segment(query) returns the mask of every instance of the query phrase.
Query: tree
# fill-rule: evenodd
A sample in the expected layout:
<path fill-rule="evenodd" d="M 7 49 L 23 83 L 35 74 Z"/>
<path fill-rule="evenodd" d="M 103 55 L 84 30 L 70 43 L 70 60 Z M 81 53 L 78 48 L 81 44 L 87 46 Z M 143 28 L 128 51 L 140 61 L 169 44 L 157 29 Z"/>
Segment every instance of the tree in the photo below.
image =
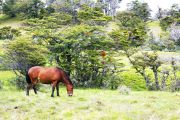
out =
<path fill-rule="evenodd" d="M 150 82 L 149 79 L 149 78 L 145 70 L 147 66 L 144 62 L 144 58 L 142 57 L 138 57 L 138 60 L 131 57 L 138 52 L 138 47 L 144 44 L 146 37 L 147 31 L 145 22 L 140 18 L 132 12 L 119 12 L 117 15 L 116 19 L 117 19 L 116 21 L 119 26 L 119 30 L 115 30 L 110 33 L 110 36 L 114 39 L 116 46 L 117 49 L 119 49 L 123 50 L 128 59 L 138 73 L 142 75 L 146 83 L 147 88 L 148 87 Z"/>
<path fill-rule="evenodd" d="M 41 34 L 39 37 L 37 33 L 34 38 L 39 39 L 38 41 L 44 41 L 48 42 L 47 47 L 52 53 L 52 56 L 57 64 L 66 71 L 73 78 L 74 78 L 75 85 L 82 86 L 87 86 L 91 87 L 94 86 L 98 87 L 103 86 L 103 82 L 106 76 L 110 74 L 110 71 L 113 71 L 114 68 L 113 63 L 111 58 L 106 57 L 106 58 L 103 62 L 100 55 L 100 51 L 105 50 L 109 50 L 113 45 L 113 41 L 109 38 L 107 36 L 100 28 L 96 26 L 82 25 L 76 25 L 62 30 L 56 34 L 53 33 L 49 34 L 44 33 L 44 35 Z M 111 75 L 112 77 L 112 72 Z"/>
<path fill-rule="evenodd" d="M 138 29 L 142 31 L 141 32 L 145 33 L 147 29 L 146 26 L 146 24 L 140 17 L 136 16 L 136 14 L 132 12 L 126 11 L 122 12 L 118 12 L 116 18 L 116 22 L 119 26 L 120 28 L 130 30 L 134 29 Z"/>
<path fill-rule="evenodd" d="M 170 30 L 170 38 L 175 41 L 176 45 L 180 45 L 180 29 L 178 23 L 179 25 L 180 19 L 178 20 L 177 21 L 175 24 L 171 25 Z"/>
<path fill-rule="evenodd" d="M 104 15 L 100 8 L 94 7 L 96 8 L 92 8 L 86 5 L 83 5 L 80 10 L 79 10 L 77 14 L 78 14 L 78 20 L 82 23 L 84 23 L 92 25 L 104 25 L 108 23 L 112 18 L 108 16 Z"/>
<path fill-rule="evenodd" d="M 15 17 L 19 14 L 22 13 L 26 16 L 28 17 L 37 18 L 42 16 L 44 9 L 45 11 L 44 4 L 41 0 L 24 0 L 23 2 L 20 0 L 6 0 L 3 4 L 3 13 L 9 15 L 11 17 Z"/>
<path fill-rule="evenodd" d="M 162 9 L 163 8 L 159 8 L 158 6 L 158 10 L 156 14 L 157 19 L 159 19 L 159 20 L 163 18 L 164 13 Z"/>
<path fill-rule="evenodd" d="M 173 22 L 174 24 L 174 18 L 173 18 L 169 16 L 166 17 L 161 19 L 160 22 L 160 26 L 164 31 L 168 30 L 166 29 L 170 27 Z"/>
<path fill-rule="evenodd" d="M 121 30 L 116 30 L 110 33 L 110 35 L 114 40 L 116 44 L 116 48 L 119 49 L 123 50 L 125 54 L 129 60 L 130 62 L 133 66 L 137 72 L 138 73 L 143 76 L 144 79 L 146 83 L 146 87 L 149 87 L 149 82 L 150 84 L 149 80 L 150 81 L 148 76 L 145 70 L 147 66 L 144 62 L 144 58 L 142 57 L 137 57 L 136 59 L 132 58 L 133 55 L 138 52 L 138 51 L 137 47 L 141 46 L 144 43 L 145 39 L 145 34 L 143 34 L 143 33 L 138 30 L 140 29 L 135 29 L 135 31 Z"/>
<path fill-rule="evenodd" d="M 157 91 L 158 90 L 160 90 L 160 87 L 158 77 L 158 70 L 162 63 L 160 59 L 158 58 L 158 54 L 156 52 L 150 53 L 146 53 L 148 52 L 144 53 L 143 57 L 144 55 L 146 65 L 149 66 L 152 71 L 153 71 L 154 75 L 154 77 Z"/>
<path fill-rule="evenodd" d="M 0 0 L 0 15 L 2 13 L 3 5 L 3 0 Z"/>
<path fill-rule="evenodd" d="M 117 9 L 118 8 L 119 8 L 118 4 L 123 0 L 99 0 L 97 1 L 101 4 L 102 8 L 103 11 L 105 15 L 107 15 L 115 17 Z"/>
<path fill-rule="evenodd" d="M 174 18 L 180 18 L 180 6 L 177 4 L 173 4 L 171 7 L 170 12 L 169 10 L 170 15 Z"/>
<path fill-rule="evenodd" d="M 6 14 L 10 16 L 11 17 L 15 17 L 17 12 L 17 10 L 14 5 L 16 1 L 14 0 L 6 0 L 3 4 L 3 8 L 2 9 L 4 14 Z"/>
<path fill-rule="evenodd" d="M 20 13 L 24 13 L 25 16 L 32 18 L 36 18 L 41 17 L 41 14 L 43 14 L 44 7 L 44 3 L 40 0 L 32 0 L 28 1 L 23 2 L 25 3 L 20 3 L 18 1 L 16 6 L 19 4 L 22 6 L 19 6 L 19 11 Z"/>
<path fill-rule="evenodd" d="M 137 0 L 134 1 L 133 0 L 130 4 L 129 2 L 129 8 L 127 9 L 133 12 L 143 20 L 145 21 L 145 22 L 149 20 L 150 15 L 150 11 L 151 11 L 147 3 L 142 3 Z"/>
<path fill-rule="evenodd" d="M 9 42 L 5 47 L 5 51 L 3 59 L 3 64 L 4 62 L 5 66 L 13 70 L 16 74 L 16 75 L 21 76 L 25 75 L 28 69 L 33 66 L 39 65 L 43 65 L 46 63 L 45 56 L 45 52 L 47 51 L 40 46 L 35 44 L 30 38 L 26 37 L 20 37 L 15 40 Z"/>

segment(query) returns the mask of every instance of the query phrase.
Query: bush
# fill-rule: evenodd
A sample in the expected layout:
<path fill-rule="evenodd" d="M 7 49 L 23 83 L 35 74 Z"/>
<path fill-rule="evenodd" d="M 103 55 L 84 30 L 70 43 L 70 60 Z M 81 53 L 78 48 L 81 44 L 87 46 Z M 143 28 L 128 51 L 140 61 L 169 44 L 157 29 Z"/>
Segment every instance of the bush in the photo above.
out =
<path fill-rule="evenodd" d="M 128 87 L 124 85 L 118 87 L 118 92 L 119 90 L 120 94 L 127 95 L 129 95 L 131 91 L 132 90 Z"/>
<path fill-rule="evenodd" d="M 103 81 L 103 86 L 106 88 L 113 89 L 111 90 L 116 89 L 117 89 L 121 82 L 122 81 L 120 77 L 116 75 L 111 74 L 110 76 L 110 74 L 106 76 Z"/>
<path fill-rule="evenodd" d="M 142 76 L 138 74 L 133 70 L 127 70 L 129 71 L 125 71 L 120 74 L 121 81 L 120 85 L 121 84 L 125 85 L 133 89 L 134 90 L 146 90 L 146 87 L 145 82 Z"/>
<path fill-rule="evenodd" d="M 17 78 L 11 80 L 10 83 L 11 85 L 16 86 L 16 88 L 24 90 L 26 87 L 26 83 L 27 85 L 25 78 L 26 77 L 17 76 L 19 77 L 15 77 Z"/>
<path fill-rule="evenodd" d="M 18 89 L 23 90 L 25 90 L 27 85 L 26 78 L 23 76 L 19 76 L 15 77 L 15 78 L 10 80 L 10 84 L 14 86 Z M 37 84 L 36 87 L 37 90 L 41 89 L 40 88 L 40 84 Z M 1 82 L 0 84 L 1 86 Z"/>
<path fill-rule="evenodd" d="M 19 36 L 21 34 L 19 30 L 12 28 L 10 26 L 6 26 L 2 28 L 0 28 L 0 39 L 4 40 L 5 39 L 13 39 L 15 37 Z"/>
<path fill-rule="evenodd" d="M 3 61 L 6 67 L 8 68 L 8 67 L 13 70 L 18 70 L 18 71 L 21 75 L 25 75 L 28 69 L 33 66 L 41 66 L 45 64 L 46 63 L 45 54 L 47 53 L 46 49 L 45 49 L 41 46 L 36 44 L 31 38 L 25 37 L 20 37 L 15 40 L 9 42 L 5 48 L 5 52 L 3 57 Z"/>

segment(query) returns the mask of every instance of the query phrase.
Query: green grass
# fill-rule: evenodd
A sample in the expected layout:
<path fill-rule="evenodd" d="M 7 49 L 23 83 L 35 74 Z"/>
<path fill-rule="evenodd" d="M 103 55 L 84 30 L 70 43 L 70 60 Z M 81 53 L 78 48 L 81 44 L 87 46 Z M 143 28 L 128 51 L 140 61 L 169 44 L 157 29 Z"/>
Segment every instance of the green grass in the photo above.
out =
<path fill-rule="evenodd" d="M 7 120 L 11 119 L 24 120 L 42 120 L 46 119 L 51 120 L 176 120 L 180 119 L 180 92 L 173 93 L 160 91 L 156 92 L 144 91 L 133 91 L 128 95 L 124 95 L 120 94 L 118 90 L 91 89 L 79 89 L 75 88 L 73 97 L 68 97 L 65 87 L 60 86 L 60 97 L 55 96 L 54 98 L 50 97 L 51 91 L 50 85 L 41 85 L 40 89 L 36 96 L 32 90 L 30 92 L 30 96 L 25 96 L 25 91 L 17 90 L 9 86 L 9 84 L 5 84 L 5 88 L 4 86 L 3 89 L 0 89 L 0 120 Z M 0 71 L 0 80 L 7 81 L 11 79 L 16 76 L 10 71 Z"/>
<path fill-rule="evenodd" d="M 148 27 L 159 27 L 159 21 L 150 21 L 147 23 Z"/>
<path fill-rule="evenodd" d="M 0 40 L 0 55 L 4 54 L 3 53 L 3 45 L 4 41 Z"/>
<path fill-rule="evenodd" d="M 16 76 L 15 75 L 12 71 L 0 71 L 0 80 L 1 80 L 5 81 L 10 79 Z"/>
<path fill-rule="evenodd" d="M 5 26 L 11 26 L 13 28 L 18 28 L 22 27 L 22 22 L 21 18 L 17 17 L 13 18 L 9 18 L 8 16 L 0 14 L 0 28 L 4 27 Z"/>
<path fill-rule="evenodd" d="M 150 92 L 146 91 L 142 92 L 131 92 L 130 95 L 122 95 L 118 93 L 118 91 L 105 90 L 95 89 L 75 89 L 73 98 L 67 96 L 65 88 L 60 88 L 60 97 L 55 96 L 54 99 L 50 97 L 51 90 L 50 87 L 46 87 L 46 90 L 43 92 L 38 92 L 37 96 L 31 90 L 30 96 L 26 96 L 24 91 L 13 91 L 9 90 L 5 91 L 1 90 L 0 93 L 0 119 L 4 119 L 32 120 L 30 119 L 37 120 L 42 120 L 46 119 L 51 120 L 61 120 L 59 119 L 68 120 L 119 120 L 160 120 L 158 119 L 167 120 L 175 120 L 180 119 L 180 100 L 179 102 L 180 97 L 180 93 L 158 92 Z"/>
<path fill-rule="evenodd" d="M 15 89 L 15 86 L 10 86 L 9 82 L 10 84 L 10 79 L 11 81 L 14 77 L 15 79 L 15 74 L 11 71 L 0 71 L 0 81 L 1 81 L 3 85 L 3 89 L 5 90 L 11 88 Z"/>

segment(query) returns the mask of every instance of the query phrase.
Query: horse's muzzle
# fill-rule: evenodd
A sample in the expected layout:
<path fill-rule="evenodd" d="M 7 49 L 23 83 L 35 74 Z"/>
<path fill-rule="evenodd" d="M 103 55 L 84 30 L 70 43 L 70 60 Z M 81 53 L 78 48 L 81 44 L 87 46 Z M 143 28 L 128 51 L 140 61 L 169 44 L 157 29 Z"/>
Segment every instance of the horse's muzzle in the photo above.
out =
<path fill-rule="evenodd" d="M 68 94 L 69 97 L 73 96 L 73 94 Z"/>

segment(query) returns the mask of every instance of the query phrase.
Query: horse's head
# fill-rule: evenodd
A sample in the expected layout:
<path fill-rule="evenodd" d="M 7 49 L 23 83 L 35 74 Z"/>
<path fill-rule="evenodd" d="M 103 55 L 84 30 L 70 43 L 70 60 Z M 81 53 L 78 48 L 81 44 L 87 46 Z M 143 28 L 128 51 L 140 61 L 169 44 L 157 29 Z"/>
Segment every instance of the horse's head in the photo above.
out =
<path fill-rule="evenodd" d="M 67 92 L 68 96 L 72 96 L 73 94 L 73 85 L 71 84 L 66 85 L 67 87 Z"/>

